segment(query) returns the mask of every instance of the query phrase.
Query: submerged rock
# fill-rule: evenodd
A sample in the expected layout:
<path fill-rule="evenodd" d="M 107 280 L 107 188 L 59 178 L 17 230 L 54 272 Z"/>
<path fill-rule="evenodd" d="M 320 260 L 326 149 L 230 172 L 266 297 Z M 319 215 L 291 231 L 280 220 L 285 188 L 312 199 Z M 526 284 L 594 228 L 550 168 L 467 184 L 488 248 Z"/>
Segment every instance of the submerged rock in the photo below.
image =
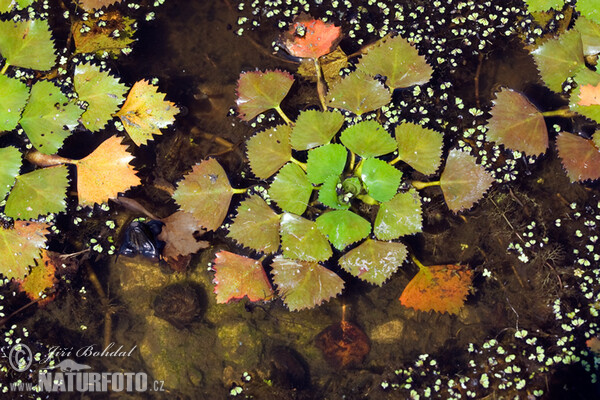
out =
<path fill-rule="evenodd" d="M 310 378 L 308 365 L 301 355 L 291 348 L 284 346 L 275 346 L 268 354 L 267 359 L 269 363 L 269 379 L 276 385 L 286 389 L 296 389 L 301 390 L 307 388 L 310 382 Z"/>
<path fill-rule="evenodd" d="M 180 329 L 185 327 L 200 317 L 204 311 L 205 306 L 200 294 L 200 288 L 190 283 L 176 283 L 164 287 L 156 297 L 153 303 L 153 308 L 156 316 L 169 322 L 174 326 Z"/>

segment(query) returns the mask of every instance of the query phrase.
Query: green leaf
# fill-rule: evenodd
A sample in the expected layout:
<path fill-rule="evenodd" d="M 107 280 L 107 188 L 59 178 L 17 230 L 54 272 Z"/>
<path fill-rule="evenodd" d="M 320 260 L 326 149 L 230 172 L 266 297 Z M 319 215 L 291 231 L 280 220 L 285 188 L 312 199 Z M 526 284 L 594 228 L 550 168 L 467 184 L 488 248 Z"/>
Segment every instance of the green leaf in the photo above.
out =
<path fill-rule="evenodd" d="M 402 172 L 397 169 L 393 166 L 379 159 L 373 158 L 369 158 L 363 161 L 361 172 L 361 179 L 366 186 L 368 194 L 377 201 L 385 202 L 391 199 L 397 192 L 402 176 Z"/>
<path fill-rule="evenodd" d="M 289 259 L 315 262 L 328 260 L 332 255 L 332 249 L 326 237 L 319 231 L 315 222 L 290 213 L 284 213 L 281 219 L 280 227 L 281 231 L 281 242 L 284 256 Z"/>
<path fill-rule="evenodd" d="M 583 53 L 583 47 L 580 33 L 575 30 L 571 30 L 562 34 L 557 38 L 547 40 L 536 49 L 532 53 L 541 75 L 543 82 L 552 90 L 559 93 L 562 93 L 562 83 L 568 78 L 574 75 L 581 69 L 585 67 L 585 63 Z"/>
<path fill-rule="evenodd" d="M 389 201 L 381 204 L 374 223 L 374 233 L 377 238 L 381 240 L 391 240 L 396 239 L 402 236 L 422 232 L 422 218 L 421 201 L 418 193 L 412 189 L 407 192 L 397 194 Z"/>
<path fill-rule="evenodd" d="M 343 290 L 344 282 L 337 274 L 316 263 L 289 260 L 277 255 L 271 264 L 272 268 L 273 280 L 277 286 L 277 290 L 287 307 L 292 311 L 315 307 L 337 295 Z"/>
<path fill-rule="evenodd" d="M 174 200 L 180 205 L 182 210 L 191 213 L 198 221 L 202 226 L 208 230 L 215 230 L 219 228 L 227 214 L 233 191 L 228 179 L 226 173 L 217 161 L 213 159 L 207 159 L 196 165 L 191 170 L 179 184 L 173 195 Z"/>
<path fill-rule="evenodd" d="M 275 173 L 285 164 L 291 159 L 292 154 L 289 139 L 291 128 L 286 125 L 278 125 L 256 134 L 247 141 L 247 155 L 251 169 L 254 175 L 261 179 L 266 179 Z"/>
<path fill-rule="evenodd" d="M 0 202 L 4 199 L 12 187 L 19 172 L 22 162 L 21 152 L 13 146 L 7 146 L 9 147 L 0 148 Z"/>
<path fill-rule="evenodd" d="M 51 36 L 50 28 L 46 20 L 34 19 L 35 20 L 16 21 L 11 20 L 5 21 L 0 21 L 0 53 L 6 60 L 9 65 L 45 71 L 50 69 L 54 66 L 56 58 L 54 46 Z"/>
<path fill-rule="evenodd" d="M 306 175 L 302 169 L 297 164 L 289 163 L 282 168 L 276 176 L 268 191 L 269 194 L 282 210 L 301 215 L 304 213 L 308 204 L 313 188 Z"/>
<path fill-rule="evenodd" d="M 215 275 L 213 281 L 215 288 L 216 299 L 217 303 L 226 303 L 232 300 L 239 300 L 246 296 L 253 302 L 264 300 L 270 300 L 274 294 L 270 283 L 260 261 L 225 251 L 221 251 L 216 254 L 214 262 Z"/>
<path fill-rule="evenodd" d="M 241 202 L 237 209 L 237 214 L 230 226 L 228 236 L 244 246 L 248 247 L 259 252 L 263 252 L 268 254 L 276 252 L 279 247 L 279 225 L 280 215 L 274 212 L 260 196 L 253 195 Z"/>
<path fill-rule="evenodd" d="M 395 127 L 395 136 L 398 146 L 398 153 L 401 160 L 405 162 L 418 171 L 426 175 L 430 175 L 435 173 L 439 167 L 441 161 L 443 141 L 443 134 L 434 130 L 428 129 L 416 124 L 410 123 L 403 123 Z"/>
<path fill-rule="evenodd" d="M 319 184 L 324 182 L 331 175 L 339 176 L 344 170 L 347 158 L 347 151 L 345 147 L 339 144 L 327 144 L 310 150 L 309 149 L 307 163 L 307 172 L 308 180 L 314 184 Z"/>
<path fill-rule="evenodd" d="M 16 177 L 16 182 L 7 200 L 4 212 L 8 216 L 14 219 L 27 219 L 38 218 L 39 215 L 45 215 L 49 213 L 56 213 L 64 211 L 66 207 L 65 197 L 68 184 L 69 185 L 67 165 L 60 165 L 51 167 L 39 169 Z"/>
<path fill-rule="evenodd" d="M 356 70 L 372 76 L 380 75 L 387 77 L 386 84 L 393 89 L 406 87 L 424 84 L 430 80 L 433 70 L 424 57 L 419 55 L 417 50 L 405 39 L 400 36 L 392 38 L 385 38 L 380 40 L 376 46 L 371 48 L 361 59 Z"/>
<path fill-rule="evenodd" d="M 539 12 L 544 12 L 549 10 L 552 8 L 557 11 L 562 10 L 564 4 L 564 0 L 524 0 L 530 13 Z"/>
<path fill-rule="evenodd" d="M 332 138 L 338 131 L 344 123 L 344 117 L 338 110 L 329 111 L 307 110 L 301 112 L 296 120 L 295 125 L 291 133 L 290 141 L 293 148 L 297 150 L 306 150 L 329 143 Z"/>
<path fill-rule="evenodd" d="M 449 152 L 446 162 L 445 168 L 440 178 L 440 185 L 444 195 L 447 205 L 452 211 L 457 212 L 470 208 L 478 201 L 482 198 L 485 193 L 490 187 L 494 180 L 490 173 L 486 171 L 484 167 L 476 163 L 476 159 L 471 155 L 459 150 L 454 149 Z"/>
<path fill-rule="evenodd" d="M 327 178 L 326 178 L 319 190 L 318 201 L 327 206 L 331 208 L 338 209 L 347 209 L 350 207 L 349 203 L 342 201 L 338 193 L 342 188 L 341 180 L 339 175 L 331 175 Z"/>
<path fill-rule="evenodd" d="M 594 55 L 600 53 L 600 24 L 592 21 L 582 16 L 577 18 L 575 25 L 575 29 L 580 32 L 582 41 L 584 55 Z"/>
<path fill-rule="evenodd" d="M 370 120 L 366 121 L 362 121 L 345 129 L 340 136 L 340 140 L 348 149 L 364 158 L 378 156 L 390 153 L 396 150 L 397 146 L 394 140 L 381 124 L 375 121 Z"/>
<path fill-rule="evenodd" d="M 574 134 L 564 132 L 560 132 L 556 139 L 556 146 L 563 166 L 572 182 L 590 180 L 595 180 L 600 178 L 600 151 L 596 146 L 592 140 L 586 139 Z M 597 138 L 596 132 L 594 135 Z"/>
<path fill-rule="evenodd" d="M 0 75 L 0 104 L 0 132 L 13 130 L 17 125 L 29 97 L 29 88 L 22 82 L 16 79 L 10 78 L 4 75 Z"/>
<path fill-rule="evenodd" d="M 581 92 L 583 86 L 590 85 L 597 87 L 600 83 L 600 73 L 592 71 L 588 69 L 583 69 L 573 78 L 578 85 L 578 87 L 572 91 L 569 105 L 570 109 L 591 119 L 599 123 L 600 123 L 600 105 L 593 104 L 591 105 L 579 105 Z"/>
<path fill-rule="evenodd" d="M 0 273 L 8 279 L 21 279 L 29 273 L 29 267 L 34 265 L 36 259 L 40 258 L 41 254 L 41 249 L 45 246 L 49 225 L 45 223 L 25 221 L 15 221 L 14 228 L 10 229 L 0 228 L 0 259 L 2 259 L 2 263 L 0 263 Z"/>
<path fill-rule="evenodd" d="M 76 66 L 73 79 L 74 86 L 80 100 L 87 102 L 87 108 L 83 114 L 81 120 L 84 126 L 92 132 L 96 132 L 102 129 L 108 121 L 112 119 L 119 106 L 125 100 L 124 96 L 127 91 L 127 86 L 121 83 L 107 72 L 101 71 L 99 67 L 91 64 L 80 64 Z"/>
<path fill-rule="evenodd" d="M 577 10 L 584 16 L 589 19 L 595 22 L 600 24 L 600 10 L 597 0 L 578 0 L 576 6 Z"/>
<path fill-rule="evenodd" d="M 45 154 L 54 154 L 61 148 L 65 139 L 70 135 L 70 131 L 78 125 L 78 120 L 83 111 L 75 103 L 71 102 L 55 85 L 48 81 L 37 81 L 31 89 L 31 94 L 20 121 L 21 125 L 31 142 L 38 151 Z"/>
<path fill-rule="evenodd" d="M 336 249 L 342 250 L 349 245 L 365 238 L 371 233 L 371 224 L 366 220 L 353 212 L 345 210 L 335 210 L 323 214 L 316 219 L 317 226 L 322 233 L 327 236 L 328 240 L 333 244 Z"/>
<path fill-rule="evenodd" d="M 341 267 L 354 276 L 373 284 L 380 286 L 393 274 L 394 274 L 405 260 L 408 254 L 406 246 L 401 243 L 376 241 L 368 239 L 357 247 L 350 251 L 340 258 L 338 262 Z"/>
<path fill-rule="evenodd" d="M 278 70 L 272 71 L 251 71 L 240 74 L 237 89 L 237 98 L 236 103 L 239 111 L 239 115 L 242 120 L 249 121 L 263 112 L 278 107 L 287 94 L 293 83 L 294 79 L 292 75 L 286 72 Z"/>
<path fill-rule="evenodd" d="M 333 86 L 327 95 L 326 102 L 331 107 L 347 110 L 358 115 L 378 109 L 387 104 L 391 101 L 391 95 L 388 89 L 382 83 L 375 79 L 360 73 L 354 72 L 344 78 Z"/>
<path fill-rule="evenodd" d="M 536 155 L 543 154 L 548 147 L 548 133 L 544 118 L 542 114 L 528 99 L 518 92 L 511 89 L 503 88 L 500 92 L 496 93 L 496 98 L 493 102 L 493 106 L 490 112 L 492 116 L 488 122 L 487 139 L 503 145 L 510 150 L 515 150 L 526 153 L 528 155 Z"/>

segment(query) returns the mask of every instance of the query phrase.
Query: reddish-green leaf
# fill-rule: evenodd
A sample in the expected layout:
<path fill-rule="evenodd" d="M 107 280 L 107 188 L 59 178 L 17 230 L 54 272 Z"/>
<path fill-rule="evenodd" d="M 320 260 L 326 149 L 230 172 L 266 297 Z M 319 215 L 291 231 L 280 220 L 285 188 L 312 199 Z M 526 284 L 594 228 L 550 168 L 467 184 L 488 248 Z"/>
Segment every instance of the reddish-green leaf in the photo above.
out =
<path fill-rule="evenodd" d="M 488 131 L 486 135 L 488 139 L 504 145 L 506 148 L 523 152 L 529 155 L 538 155 L 544 153 L 548 146 L 548 134 L 544 118 L 540 111 L 521 94 L 511 89 L 504 89 L 496 93 L 496 98 L 493 102 L 493 106 L 491 112 L 492 117 L 488 122 Z"/>
<path fill-rule="evenodd" d="M 340 136 L 340 140 L 348 149 L 364 158 L 370 157 L 374 157 L 390 153 L 396 150 L 397 146 L 394 140 L 381 124 L 372 120 L 362 121 L 345 129 Z"/>
<path fill-rule="evenodd" d="M 247 142 L 247 155 L 253 174 L 261 179 L 266 179 L 275 173 L 285 164 L 290 160 L 292 154 L 289 140 L 291 128 L 286 125 L 279 125 L 258 133 L 252 137 Z"/>
<path fill-rule="evenodd" d="M 361 73 L 354 72 L 344 78 L 332 87 L 327 96 L 327 101 L 329 106 L 346 110 L 358 115 L 378 109 L 387 104 L 391 101 L 391 94 L 387 88 L 377 80 Z"/>
<path fill-rule="evenodd" d="M 316 263 L 290 260 L 277 255 L 271 264 L 272 268 L 273 280 L 277 286 L 277 290 L 284 302 L 291 311 L 295 311 L 316 306 L 327 300 L 338 295 L 343 290 L 344 282 L 337 274 Z"/>
<path fill-rule="evenodd" d="M 217 230 L 226 217 L 231 199 L 233 195 L 233 190 L 227 177 L 226 173 L 217 161 L 213 159 L 207 159 L 196 165 L 193 168 L 178 185 L 173 197 L 180 206 L 182 210 L 189 212 L 199 221 L 202 226 L 208 230 Z"/>
<path fill-rule="evenodd" d="M 281 209 L 295 214 L 302 215 L 307 207 L 313 188 L 302 168 L 293 163 L 288 163 L 279 171 L 269 189 L 268 193 Z"/>
<path fill-rule="evenodd" d="M 381 240 L 391 240 L 396 239 L 402 236 L 421 232 L 422 228 L 422 218 L 421 201 L 418 193 L 412 189 L 410 191 L 396 194 L 390 201 L 381 204 L 374 223 L 374 233 L 377 238 Z"/>
<path fill-rule="evenodd" d="M 332 255 L 331 247 L 327 239 L 319 230 L 315 222 L 290 213 L 284 213 L 281 219 L 281 242 L 284 256 L 289 259 L 315 262 L 328 260 Z"/>
<path fill-rule="evenodd" d="M 380 286 L 397 270 L 407 257 L 408 253 L 406 246 L 401 243 L 387 242 L 368 239 L 357 247 L 350 251 L 340 258 L 338 262 L 340 266 L 354 276 L 371 283 Z"/>
<path fill-rule="evenodd" d="M 306 150 L 329 143 L 333 137 L 343 125 L 344 119 L 343 115 L 338 110 L 328 111 L 307 110 L 300 113 L 291 132 L 290 142 L 292 147 L 297 150 Z"/>
<path fill-rule="evenodd" d="M 342 250 L 349 245 L 365 238 L 371 233 L 371 225 L 369 221 L 350 211 L 346 210 L 334 210 L 323 214 L 316 219 L 317 227 L 328 239 L 334 246 L 337 250 Z"/>
<path fill-rule="evenodd" d="M 239 116 L 242 120 L 249 121 L 261 113 L 270 109 L 279 107 L 281 102 L 287 94 L 294 81 L 293 76 L 289 73 L 278 70 L 272 71 L 252 71 L 241 73 L 238 81 L 236 102 L 239 112 Z"/>
<path fill-rule="evenodd" d="M 259 252 L 263 252 L 269 254 L 277 251 L 280 242 L 279 233 L 279 225 L 280 215 L 274 212 L 260 196 L 253 195 L 241 202 L 237 210 L 237 214 L 230 226 L 228 236 L 244 246 L 248 247 Z"/>
<path fill-rule="evenodd" d="M 283 38 L 284 45 L 289 53 L 296 57 L 316 59 L 333 51 L 341 39 L 341 27 L 338 27 L 331 23 L 326 23 L 322 20 L 314 19 L 310 16 L 305 14 L 300 14 L 295 20 L 288 31 L 284 33 Z"/>
<path fill-rule="evenodd" d="M 29 273 L 29 267 L 34 265 L 35 260 L 39 258 L 41 249 L 45 246 L 49 225 L 44 223 L 25 221 L 15 221 L 13 228 L 7 229 L 0 227 L 0 257 L 3 261 L 0 265 L 0 273 L 8 279 L 22 279 Z"/>
<path fill-rule="evenodd" d="M 475 203 L 481 199 L 494 181 L 494 179 L 490 173 L 486 171 L 484 167 L 476 163 L 476 158 L 460 150 L 452 149 L 448 155 L 445 168 L 440 179 L 440 184 L 445 199 L 448 206 L 452 211 L 457 212 L 471 208 Z"/>
<path fill-rule="evenodd" d="M 215 271 L 215 275 L 213 280 L 217 303 L 226 303 L 232 300 L 239 300 L 246 296 L 249 300 L 254 302 L 263 300 L 267 301 L 271 299 L 273 295 L 273 291 L 270 283 L 260 261 L 245 257 L 226 251 L 220 251 L 216 256 L 213 267 Z"/>
<path fill-rule="evenodd" d="M 441 161 L 443 141 L 443 134 L 434 130 L 428 129 L 416 124 L 410 123 L 403 123 L 395 127 L 395 137 L 398 144 L 398 153 L 401 160 L 405 162 L 418 171 L 426 175 L 430 175 L 435 173 L 439 167 Z"/>
<path fill-rule="evenodd" d="M 377 45 L 371 48 L 361 59 L 357 67 L 357 70 L 369 75 L 374 76 L 379 75 L 387 77 L 386 84 L 393 89 L 406 87 L 423 84 L 430 80 L 433 70 L 424 57 L 419 55 L 417 50 L 405 39 L 400 36 L 392 38 L 388 37 L 380 40 Z"/>
<path fill-rule="evenodd" d="M 412 308 L 419 311 L 429 311 L 431 310 L 442 313 L 457 314 L 464 305 L 464 301 L 469 292 L 472 280 L 472 271 L 463 266 L 457 265 L 435 265 L 437 266 L 422 267 L 405 288 L 399 300 L 404 306 Z"/>
<path fill-rule="evenodd" d="M 560 132 L 556 140 L 556 146 L 563 165 L 566 171 L 568 176 L 572 182 L 576 181 L 595 180 L 600 178 L 600 152 L 592 140 L 586 139 L 570 133 Z"/>

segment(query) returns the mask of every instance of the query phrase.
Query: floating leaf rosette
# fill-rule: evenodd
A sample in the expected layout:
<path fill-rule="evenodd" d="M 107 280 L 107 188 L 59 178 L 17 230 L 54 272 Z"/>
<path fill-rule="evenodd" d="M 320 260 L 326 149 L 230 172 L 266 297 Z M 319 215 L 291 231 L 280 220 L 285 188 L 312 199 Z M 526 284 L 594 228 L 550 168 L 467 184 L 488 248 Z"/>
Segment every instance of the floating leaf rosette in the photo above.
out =
<path fill-rule="evenodd" d="M 0 86 L 2 89 L 0 92 L 0 132 L 12 130 L 16 127 L 29 97 L 29 89 L 26 84 L 16 79 L 10 78 L 4 75 L 0 75 Z"/>
<path fill-rule="evenodd" d="M 49 232 L 49 225 L 45 223 L 25 221 L 15 221 L 13 228 L 0 228 L 0 256 L 3 261 L 0 266 L 0 273 L 5 277 L 9 279 L 23 279 L 29 272 L 29 267 L 35 265 L 35 260 L 39 258 L 41 250 L 46 242 L 46 236 Z"/>
<path fill-rule="evenodd" d="M 290 259 L 313 262 L 324 261 L 330 258 L 333 253 L 330 245 L 327 239 L 318 228 L 316 222 L 307 219 L 290 213 L 285 213 L 281 218 L 280 228 L 281 236 L 281 243 L 284 257 Z"/>
<path fill-rule="evenodd" d="M 377 80 L 356 72 L 354 72 L 344 78 L 333 86 L 327 94 L 327 103 L 331 107 L 347 110 L 355 114 L 360 115 L 377 109 L 387 104 L 391 101 L 391 94 L 387 88 Z"/>
<path fill-rule="evenodd" d="M 381 240 L 391 240 L 396 239 L 402 236 L 421 232 L 422 228 L 422 214 L 420 197 L 414 189 L 410 191 L 396 194 L 390 201 L 381 204 L 374 223 L 373 231 L 376 237 Z"/>
<path fill-rule="evenodd" d="M 593 180 L 600 178 L 600 151 L 595 145 L 593 140 L 582 138 L 572 133 L 560 132 L 556 140 L 556 146 L 563 165 L 566 171 L 568 176 L 572 182 L 578 181 Z"/>
<path fill-rule="evenodd" d="M 398 269 L 405 260 L 408 254 L 406 246 L 401 243 L 377 241 L 377 240 L 368 239 L 357 247 L 350 251 L 340 258 L 338 262 L 341 267 L 351 274 L 370 283 L 380 286 Z"/>
<path fill-rule="evenodd" d="M 271 197 L 282 210 L 301 215 L 305 211 L 312 193 L 313 187 L 301 167 L 293 163 L 288 163 L 279 171 L 269 189 L 268 192 Z"/>
<path fill-rule="evenodd" d="M 50 69 L 54 66 L 56 58 L 54 44 L 51 36 L 49 24 L 47 20 L 35 19 L 30 20 L 16 21 L 11 20 L 5 21 L 0 21 L 0 54 L 6 59 L 5 64 L 9 65 L 45 71 Z"/>
<path fill-rule="evenodd" d="M 340 138 L 341 142 L 350 150 L 363 158 L 379 156 L 390 153 L 396 150 L 397 146 L 394 140 L 381 124 L 371 120 L 360 122 L 347 128 L 341 133 Z"/>
<path fill-rule="evenodd" d="M 405 39 L 400 36 L 392 38 L 388 37 L 379 41 L 377 45 L 369 49 L 368 53 L 363 55 L 356 69 L 368 75 L 374 76 L 378 75 L 386 77 L 386 85 L 393 89 L 406 87 L 424 84 L 430 80 L 433 70 L 424 57 L 419 55 L 417 50 Z"/>
<path fill-rule="evenodd" d="M 281 101 L 283 100 L 294 82 L 293 76 L 286 72 L 278 70 L 272 71 L 250 71 L 241 74 L 238 81 L 236 103 L 239 111 L 239 115 L 242 120 L 249 121 L 258 115 L 270 109 L 279 109 Z"/>
<path fill-rule="evenodd" d="M 491 112 L 492 116 L 488 122 L 487 138 L 505 146 L 506 148 L 523 152 L 529 155 L 538 155 L 544 153 L 548 146 L 548 134 L 546 125 L 542 113 L 526 98 L 521 94 L 511 89 L 504 88 L 500 92 L 496 93 L 496 98 L 493 102 L 493 106 Z"/>
<path fill-rule="evenodd" d="M 433 311 L 442 313 L 457 314 L 464 305 L 464 301 L 469 292 L 470 287 L 472 280 L 472 271 L 463 266 L 457 265 L 447 265 L 425 266 L 420 265 L 419 272 L 413 278 L 405 288 L 399 300 L 404 306 L 412 308 L 419 311 Z"/>
<path fill-rule="evenodd" d="M 343 115 L 338 111 L 327 111 L 307 110 L 300 113 L 291 132 L 290 141 L 292 147 L 297 150 L 306 150 L 329 143 L 334 136 L 342 126 L 344 121 Z"/>
<path fill-rule="evenodd" d="M 260 261 L 225 251 L 222 251 L 216 254 L 213 267 L 215 271 L 214 279 L 216 299 L 218 303 L 226 303 L 232 300 L 238 300 L 245 297 L 254 302 L 264 300 L 270 300 L 273 294 L 273 290 Z"/>
<path fill-rule="evenodd" d="M 217 161 L 213 159 L 207 159 L 196 165 L 191 170 L 179 184 L 173 196 L 176 202 L 180 205 L 182 210 L 189 212 L 199 221 L 202 226 L 208 230 L 215 230 L 219 228 L 226 216 L 234 191 L 229 182 L 226 173 Z M 198 201 L 199 197 L 203 201 Z"/>
<path fill-rule="evenodd" d="M 440 178 L 440 185 L 442 189 L 446 203 L 452 211 L 457 212 L 470 208 L 478 201 L 482 198 L 485 193 L 490 187 L 494 180 L 490 173 L 486 171 L 484 167 L 476 163 L 476 158 L 460 150 L 452 149 L 448 155 L 445 168 Z"/>
<path fill-rule="evenodd" d="M 254 175 L 261 179 L 267 179 L 276 172 L 291 159 L 292 152 L 289 140 L 291 128 L 286 125 L 279 125 L 258 133 L 252 137 L 246 142 L 247 148 L 247 154 L 250 166 Z"/>
<path fill-rule="evenodd" d="M 280 242 L 279 231 L 279 227 L 280 215 L 274 212 L 260 196 L 256 195 L 252 195 L 241 203 L 237 209 L 237 214 L 230 226 L 228 236 L 243 245 L 259 252 L 263 252 L 268 254 L 277 251 Z"/>
<path fill-rule="evenodd" d="M 338 275 L 324 267 L 316 263 L 311 262 L 297 261 L 286 259 L 281 256 L 276 256 L 271 264 L 272 268 L 273 280 L 277 287 L 277 291 L 286 305 L 291 311 L 295 311 L 316 306 L 327 300 L 338 295 L 343 290 L 344 282 Z"/>
<path fill-rule="evenodd" d="M 342 250 L 349 245 L 365 238 L 371 233 L 371 223 L 360 216 L 348 210 L 334 210 L 321 215 L 315 220 L 318 228 L 338 250 Z"/>
<path fill-rule="evenodd" d="M 395 127 L 395 138 L 397 142 L 398 150 L 398 158 L 405 162 L 418 171 L 426 175 L 430 175 L 435 173 L 439 167 L 441 161 L 443 141 L 443 135 L 436 131 L 411 123 L 403 123 Z"/>

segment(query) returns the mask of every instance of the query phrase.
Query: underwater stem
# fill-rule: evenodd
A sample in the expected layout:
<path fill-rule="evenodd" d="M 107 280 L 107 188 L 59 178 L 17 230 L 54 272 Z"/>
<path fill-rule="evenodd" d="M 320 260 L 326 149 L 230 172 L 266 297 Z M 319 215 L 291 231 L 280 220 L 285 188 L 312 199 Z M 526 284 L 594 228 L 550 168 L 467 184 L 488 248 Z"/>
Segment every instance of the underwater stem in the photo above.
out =
<path fill-rule="evenodd" d="M 570 108 L 561 108 L 556 110 L 550 111 L 542 112 L 543 117 L 552 117 L 557 116 L 559 117 L 570 118 L 574 117 L 578 114 L 568 109 Z"/>
<path fill-rule="evenodd" d="M 327 90 L 324 80 L 320 64 L 318 58 L 314 58 L 314 64 L 317 76 L 317 91 L 323 112 L 327 110 L 325 99 L 325 94 Z"/>
<path fill-rule="evenodd" d="M 235 194 L 245 194 L 248 190 L 248 188 L 243 188 L 235 189 L 237 188 L 232 188 L 232 193 Z"/>
<path fill-rule="evenodd" d="M 290 118 L 286 115 L 280 107 L 278 104 L 275 108 L 275 109 L 282 118 L 288 125 L 293 126 L 294 124 Z"/>
<path fill-rule="evenodd" d="M 411 183 L 413 186 L 414 187 L 419 190 L 423 189 L 427 187 L 434 186 L 438 186 L 440 185 L 440 181 L 425 182 L 417 181 L 412 181 Z"/>
<path fill-rule="evenodd" d="M 400 161 L 401 161 L 401 155 L 398 155 L 396 158 L 388 162 L 389 165 L 393 165 Z"/>
<path fill-rule="evenodd" d="M 293 157 L 291 157 L 290 160 L 292 162 L 295 164 L 296 164 L 302 168 L 305 173 L 306 171 L 306 163 L 303 163 L 299 161 Z"/>
<path fill-rule="evenodd" d="M 2 70 L 0 70 L 0 74 L 4 75 L 10 65 L 7 61 L 2 68 Z"/>
<path fill-rule="evenodd" d="M 350 159 L 349 170 L 352 171 L 353 171 L 356 159 L 356 157 L 355 153 L 350 150 Z"/>

